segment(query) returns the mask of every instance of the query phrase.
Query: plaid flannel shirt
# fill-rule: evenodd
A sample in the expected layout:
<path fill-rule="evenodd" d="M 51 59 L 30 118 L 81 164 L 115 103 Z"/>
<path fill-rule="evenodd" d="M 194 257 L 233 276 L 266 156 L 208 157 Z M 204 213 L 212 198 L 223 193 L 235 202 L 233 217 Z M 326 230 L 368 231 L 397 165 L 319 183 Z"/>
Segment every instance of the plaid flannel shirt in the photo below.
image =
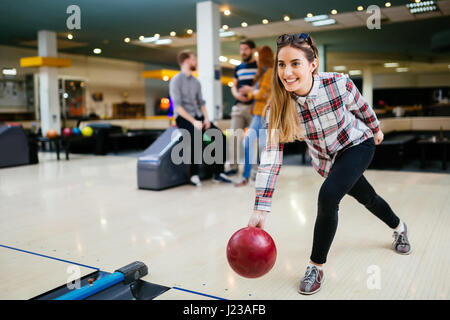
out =
<path fill-rule="evenodd" d="M 379 131 L 379 122 L 374 111 L 364 99 L 351 79 L 346 75 L 338 73 L 317 73 L 313 79 L 313 86 L 309 94 L 304 97 L 293 94 L 292 96 L 296 103 L 299 119 L 305 130 L 304 139 L 308 147 L 308 152 L 312 159 L 312 165 L 317 172 L 326 179 L 338 154 L 347 148 L 361 143 L 371 137 Z M 254 210 L 271 211 L 272 197 L 282 163 L 283 153 L 283 144 L 271 145 L 267 144 L 262 153 L 255 184 L 256 190 Z M 270 108 L 265 118 L 269 119 Z M 265 125 L 267 129 L 268 124 L 266 119 Z"/>

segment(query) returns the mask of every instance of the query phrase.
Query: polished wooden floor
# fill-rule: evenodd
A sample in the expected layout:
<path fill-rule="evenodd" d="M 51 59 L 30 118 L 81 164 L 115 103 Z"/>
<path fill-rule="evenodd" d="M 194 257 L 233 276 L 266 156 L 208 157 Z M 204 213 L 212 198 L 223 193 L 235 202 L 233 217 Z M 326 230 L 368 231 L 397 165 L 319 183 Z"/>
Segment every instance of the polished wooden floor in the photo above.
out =
<path fill-rule="evenodd" d="M 143 279 L 157 284 L 184 289 L 226 299 L 450 299 L 450 174 L 418 173 L 368 170 L 365 174 L 376 190 L 408 225 L 413 252 L 408 256 L 399 255 L 391 251 L 392 231 L 352 198 L 345 197 L 340 206 L 338 230 L 324 269 L 326 280 L 321 291 L 314 296 L 303 296 L 297 293 L 298 280 L 303 276 L 310 254 L 318 191 L 323 180 L 311 167 L 287 166 L 282 167 L 272 211 L 265 228 L 275 240 L 278 251 L 277 261 L 270 273 L 258 279 L 245 279 L 234 273 L 227 263 L 225 252 L 228 239 L 238 229 L 247 225 L 254 199 L 254 185 L 239 188 L 229 185 L 218 185 L 206 180 L 202 187 L 183 186 L 159 192 L 137 190 L 135 158 L 108 156 L 101 157 L 73 155 L 70 161 L 57 161 L 54 154 L 40 153 L 40 164 L 0 169 L 0 276 L 0 299 L 28 299 L 65 283 L 70 275 L 70 263 L 10 249 L 6 246 L 85 265 L 79 271 L 81 276 L 92 272 L 91 266 L 109 272 L 138 259 L 149 266 L 149 275 Z M 210 299 L 209 297 L 172 288 L 157 299 Z"/>

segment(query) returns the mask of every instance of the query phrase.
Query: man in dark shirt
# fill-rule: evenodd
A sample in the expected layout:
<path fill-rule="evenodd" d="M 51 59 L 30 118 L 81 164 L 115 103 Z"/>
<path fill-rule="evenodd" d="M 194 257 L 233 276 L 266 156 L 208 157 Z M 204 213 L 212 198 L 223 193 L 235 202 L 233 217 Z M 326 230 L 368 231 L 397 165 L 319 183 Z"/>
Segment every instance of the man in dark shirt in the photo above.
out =
<path fill-rule="evenodd" d="M 235 104 L 232 108 L 231 117 L 231 126 L 232 132 L 237 129 L 243 129 L 249 126 L 252 120 L 251 109 L 253 101 L 248 99 L 247 95 L 238 90 L 243 86 L 252 86 L 257 72 L 257 64 L 254 58 L 255 48 L 255 43 L 249 39 L 243 39 L 240 43 L 240 55 L 243 62 L 235 68 L 233 84 L 231 91 L 236 100 L 237 100 Z M 238 165 L 234 159 L 230 159 L 230 167 L 232 171 L 237 172 L 238 168 Z M 232 153 L 232 155 L 236 156 L 236 150 Z M 236 144 L 240 146 L 240 143 Z"/>
<path fill-rule="evenodd" d="M 220 130 L 213 124 L 209 120 L 201 90 L 201 85 L 198 79 L 193 76 L 192 72 L 196 70 L 197 66 L 197 59 L 194 53 L 188 50 L 183 50 L 178 55 L 178 60 L 181 70 L 177 75 L 172 78 L 169 85 L 171 98 L 173 102 L 176 121 L 178 128 L 187 130 L 190 134 L 191 150 L 191 183 L 197 186 L 201 185 L 200 179 L 198 175 L 198 166 L 195 162 L 194 152 L 198 152 L 203 151 L 194 149 L 194 137 L 198 136 L 202 137 L 205 130 L 212 129 L 219 130 L 215 132 L 221 137 L 220 146 L 222 147 L 223 157 L 218 162 L 214 164 L 214 171 L 215 175 L 213 179 L 214 182 L 222 182 L 229 183 L 233 182 L 224 174 L 224 161 L 226 154 L 226 138 Z M 199 134 L 194 134 L 196 130 L 202 132 Z"/>

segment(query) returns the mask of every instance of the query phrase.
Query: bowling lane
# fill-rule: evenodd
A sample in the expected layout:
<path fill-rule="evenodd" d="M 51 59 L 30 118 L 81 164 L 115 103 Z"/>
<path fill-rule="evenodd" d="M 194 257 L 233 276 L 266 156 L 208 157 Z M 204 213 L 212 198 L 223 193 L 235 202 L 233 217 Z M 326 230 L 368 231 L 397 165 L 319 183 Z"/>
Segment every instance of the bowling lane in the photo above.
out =
<path fill-rule="evenodd" d="M 72 281 L 75 278 L 81 277 L 96 271 L 92 269 L 72 264 L 66 262 L 58 261 L 2 247 L 0 247 L 0 273 L 1 277 L 0 286 L 0 300 L 25 299 L 29 299 L 60 286 Z"/>
<path fill-rule="evenodd" d="M 79 157 L 73 160 L 58 162 L 50 155 L 38 165 L 3 169 L 0 184 L 0 243 L 50 255 L 55 250 L 69 260 L 97 267 L 109 272 L 138 259 L 149 266 L 149 274 L 144 280 L 170 287 L 178 287 L 228 299 L 406 299 L 415 279 L 421 279 L 422 290 L 426 278 L 435 283 L 448 277 L 441 267 L 431 274 L 421 267 L 426 250 L 435 250 L 432 246 L 440 241 L 439 234 L 450 234 L 449 224 L 440 224 L 439 218 L 446 205 L 450 191 L 450 176 L 443 174 L 431 174 L 369 170 L 365 175 L 380 195 L 384 197 L 398 215 L 407 222 L 414 251 L 411 256 L 400 256 L 391 251 L 392 232 L 352 198 L 346 197 L 341 204 L 338 229 L 325 270 L 326 281 L 323 290 L 311 297 L 302 296 L 297 293 L 297 283 L 304 273 L 311 249 L 318 194 L 323 179 L 309 167 L 286 166 L 282 168 L 274 198 L 273 210 L 265 227 L 275 241 L 278 251 L 278 257 L 274 267 L 266 276 L 256 279 L 244 279 L 232 271 L 226 260 L 226 244 L 233 233 L 247 224 L 253 204 L 254 185 L 238 188 L 227 185 L 216 185 L 207 180 L 201 188 L 183 186 L 159 192 L 138 190 L 136 184 L 136 159 L 123 157 Z M 426 293 L 416 288 L 414 298 L 426 297 L 439 299 L 445 287 L 433 288 Z M 367 286 L 373 265 L 379 269 L 381 282 L 380 289 Z M 436 265 L 446 264 L 448 258 L 443 254 L 434 256 Z M 20 273 L 20 268 L 10 268 L 11 274 Z"/>

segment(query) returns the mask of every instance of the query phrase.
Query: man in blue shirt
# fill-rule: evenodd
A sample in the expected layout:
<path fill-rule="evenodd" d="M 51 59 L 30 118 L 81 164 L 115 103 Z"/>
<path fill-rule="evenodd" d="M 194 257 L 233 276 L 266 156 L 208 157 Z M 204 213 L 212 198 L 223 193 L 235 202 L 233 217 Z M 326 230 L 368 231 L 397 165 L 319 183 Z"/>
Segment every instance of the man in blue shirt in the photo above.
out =
<path fill-rule="evenodd" d="M 239 91 L 240 88 L 245 85 L 252 86 L 257 72 L 257 64 L 254 58 L 255 48 L 255 43 L 249 39 L 243 39 L 240 43 L 240 55 L 243 62 L 235 68 L 233 84 L 231 91 L 236 100 L 237 100 L 231 111 L 231 126 L 232 132 L 237 129 L 243 129 L 249 126 L 252 120 L 251 109 L 253 101 L 248 99 L 247 95 Z M 238 165 L 234 159 L 231 159 L 230 167 L 232 171 L 238 172 Z M 237 152 L 235 151 L 231 153 L 236 157 Z M 235 147 L 234 143 L 230 144 Z"/>

